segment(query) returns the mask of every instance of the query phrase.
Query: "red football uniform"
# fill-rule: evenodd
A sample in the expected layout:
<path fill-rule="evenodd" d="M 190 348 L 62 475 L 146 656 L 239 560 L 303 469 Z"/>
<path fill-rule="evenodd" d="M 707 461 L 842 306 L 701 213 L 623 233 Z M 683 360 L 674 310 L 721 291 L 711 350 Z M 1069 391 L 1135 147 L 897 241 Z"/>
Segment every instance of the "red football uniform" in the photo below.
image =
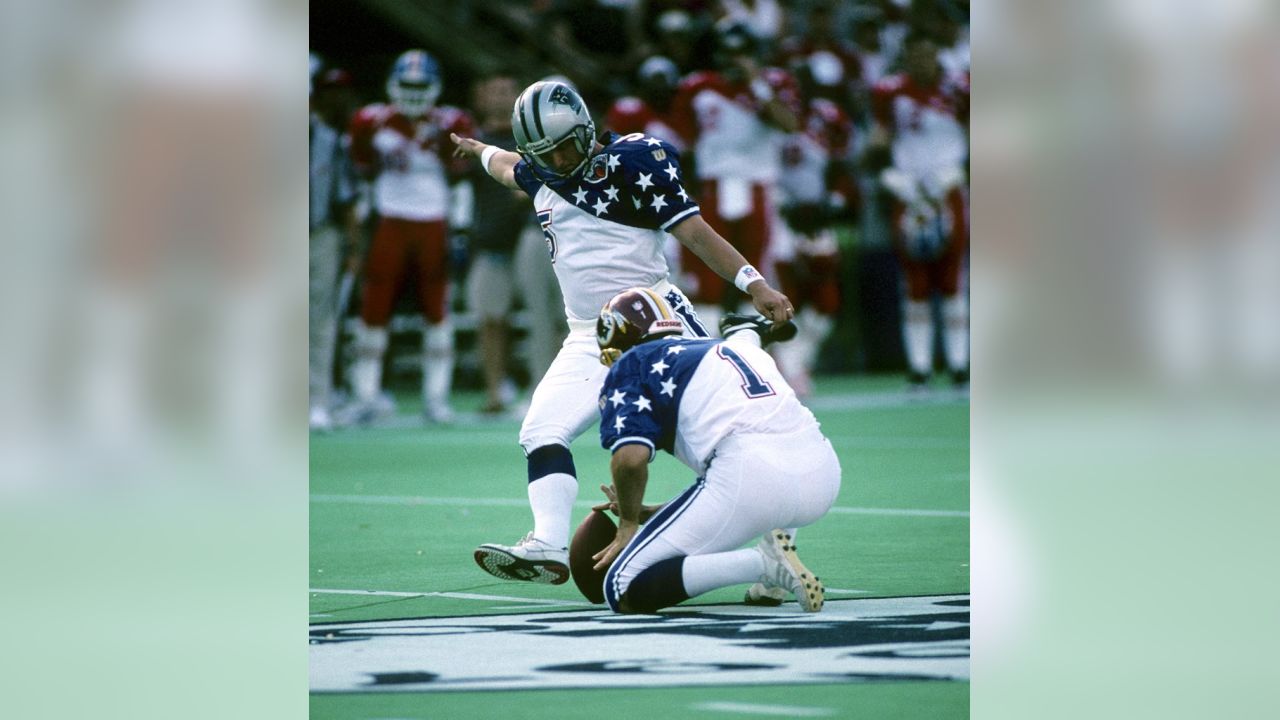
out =
<path fill-rule="evenodd" d="M 464 111 L 447 106 L 435 107 L 417 119 L 402 114 L 392 105 L 374 104 L 361 109 L 352 122 L 352 155 L 358 169 L 373 180 L 374 204 L 381 217 L 365 264 L 361 315 L 367 326 L 376 327 L 387 325 L 398 289 L 409 272 L 415 272 L 422 312 L 430 324 L 440 323 L 444 317 L 447 286 L 447 220 L 452 200 L 450 182 L 466 173 L 466 158 L 452 158 L 454 147 L 448 136 L 452 132 L 467 137 L 473 135 L 473 121 Z"/>
<path fill-rule="evenodd" d="M 936 290 L 949 297 L 959 290 L 964 257 L 968 247 L 968 210 L 963 178 L 968 152 L 967 126 L 969 89 L 967 76 L 945 76 L 936 86 L 918 86 L 906 73 L 884 79 L 873 88 L 873 111 L 878 122 L 892 133 L 892 167 L 884 173 L 885 184 L 898 198 L 893 214 L 896 248 L 904 267 L 909 298 L 920 301 Z"/>
<path fill-rule="evenodd" d="M 781 172 L 779 153 L 786 133 L 765 123 L 759 116 L 762 105 L 748 83 L 732 83 L 718 72 L 694 72 L 682 81 L 673 102 L 672 119 L 674 125 L 693 150 L 700 187 L 700 207 L 707 222 L 754 265 L 759 265 L 770 236 L 770 220 L 773 214 L 771 194 Z M 726 285 L 718 275 L 686 250 L 684 266 L 695 270 L 695 300 L 704 303 L 720 303 Z M 766 68 L 759 76 L 774 97 L 789 106 L 798 117 L 801 113 L 798 88 L 790 74 L 776 68 Z"/>
<path fill-rule="evenodd" d="M 659 111 L 639 97 L 625 96 L 616 100 L 610 108 L 607 115 L 607 127 L 621 135 L 640 133 L 667 141 L 683 153 L 685 149 L 685 143 L 682 137 L 674 128 L 668 115 Z"/>
<path fill-rule="evenodd" d="M 857 200 L 856 186 L 848 172 L 832 167 L 832 163 L 846 159 L 849 153 L 853 130 L 852 121 L 838 105 L 826 99 L 816 98 L 809 102 L 803 122 L 803 131 L 786 136 L 781 155 L 782 170 L 777 188 L 788 222 L 775 233 L 771 254 L 783 290 L 798 308 L 810 306 L 822 314 L 833 314 L 839 308 L 839 254 L 834 234 L 826 227 L 825 218 L 832 205 L 852 206 Z"/>

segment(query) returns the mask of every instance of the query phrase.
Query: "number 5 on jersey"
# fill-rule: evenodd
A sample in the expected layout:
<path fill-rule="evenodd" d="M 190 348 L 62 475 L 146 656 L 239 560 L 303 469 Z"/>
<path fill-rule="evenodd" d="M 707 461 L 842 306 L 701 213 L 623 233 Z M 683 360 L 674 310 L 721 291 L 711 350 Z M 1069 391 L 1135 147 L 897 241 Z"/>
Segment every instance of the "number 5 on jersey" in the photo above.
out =
<path fill-rule="evenodd" d="M 544 237 L 552 263 L 555 263 L 557 251 L 557 243 L 555 233 L 551 226 L 552 220 L 552 212 L 549 208 L 548 210 L 538 211 L 537 216 L 544 235 Z"/>

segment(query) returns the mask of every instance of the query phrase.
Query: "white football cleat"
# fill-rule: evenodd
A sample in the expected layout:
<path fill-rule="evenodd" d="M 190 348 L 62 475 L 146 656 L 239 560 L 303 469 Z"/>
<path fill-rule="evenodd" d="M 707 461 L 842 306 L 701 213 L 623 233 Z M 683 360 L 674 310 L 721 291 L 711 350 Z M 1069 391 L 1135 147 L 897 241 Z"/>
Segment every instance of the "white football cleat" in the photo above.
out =
<path fill-rule="evenodd" d="M 762 583 L 755 583 L 745 592 L 744 603 L 749 605 L 775 607 L 780 606 L 786 599 L 786 589 L 779 587 L 769 587 Z"/>
<path fill-rule="evenodd" d="M 425 421 L 430 424 L 451 424 L 457 419 L 452 408 L 447 404 L 438 404 L 424 407 L 423 416 Z"/>
<path fill-rule="evenodd" d="M 778 323 L 771 322 L 762 316 L 736 313 L 728 313 L 723 316 L 719 324 L 721 337 L 726 339 L 739 332 L 746 331 L 753 331 L 761 338 L 761 347 L 766 347 L 775 342 L 785 342 L 794 338 L 799 330 L 794 322 L 789 320 Z"/>
<path fill-rule="evenodd" d="M 570 576 L 567 548 L 556 548 L 535 538 L 531 530 L 517 545 L 510 546 L 488 543 L 479 546 L 474 553 L 475 562 L 488 573 L 502 579 L 558 585 L 566 582 Z"/>
<path fill-rule="evenodd" d="M 824 588 L 819 578 L 806 568 L 796 553 L 796 548 L 789 533 L 781 529 L 776 529 L 762 537 L 758 547 L 764 558 L 765 570 L 758 580 L 766 587 L 784 588 L 791 591 L 804 611 L 809 612 L 819 612 L 824 604 Z"/>
<path fill-rule="evenodd" d="M 310 409 L 309 420 L 310 431 L 325 432 L 332 430 L 334 426 L 334 421 L 328 409 L 323 406 L 317 406 Z"/>

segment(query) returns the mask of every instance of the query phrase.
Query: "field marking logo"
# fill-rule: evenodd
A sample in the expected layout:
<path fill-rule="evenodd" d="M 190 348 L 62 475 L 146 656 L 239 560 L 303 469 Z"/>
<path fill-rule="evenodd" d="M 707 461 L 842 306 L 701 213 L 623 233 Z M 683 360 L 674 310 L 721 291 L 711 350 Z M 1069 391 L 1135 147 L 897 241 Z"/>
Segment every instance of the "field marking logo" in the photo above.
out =
<path fill-rule="evenodd" d="M 435 691 L 806 683 L 875 680 L 969 680 L 969 595 L 828 601 L 821 614 L 804 614 L 789 604 L 778 609 L 731 605 L 678 608 L 656 615 L 616 615 L 603 610 L 322 624 L 310 627 L 310 671 L 312 692 Z"/>

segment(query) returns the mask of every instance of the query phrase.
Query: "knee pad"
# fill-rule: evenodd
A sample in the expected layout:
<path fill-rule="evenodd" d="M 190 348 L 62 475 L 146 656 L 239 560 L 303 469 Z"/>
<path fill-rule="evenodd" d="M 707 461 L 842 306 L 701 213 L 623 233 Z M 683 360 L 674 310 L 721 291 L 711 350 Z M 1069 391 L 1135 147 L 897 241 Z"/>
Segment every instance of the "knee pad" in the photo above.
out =
<path fill-rule="evenodd" d="M 551 444 L 536 448 L 527 456 L 528 480 L 531 483 L 540 478 L 553 474 L 566 474 L 576 478 L 576 470 L 571 452 L 565 445 Z"/>

